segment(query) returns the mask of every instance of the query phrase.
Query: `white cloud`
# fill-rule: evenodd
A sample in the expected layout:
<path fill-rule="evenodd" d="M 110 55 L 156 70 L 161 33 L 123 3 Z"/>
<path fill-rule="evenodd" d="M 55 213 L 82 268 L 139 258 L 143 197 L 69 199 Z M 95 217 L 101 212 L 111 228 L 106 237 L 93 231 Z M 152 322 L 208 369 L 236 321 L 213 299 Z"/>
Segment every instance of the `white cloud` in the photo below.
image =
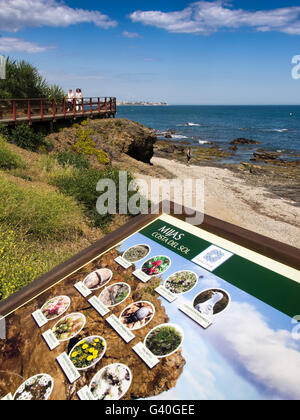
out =
<path fill-rule="evenodd" d="M 116 26 L 117 22 L 113 21 L 106 15 L 98 11 L 92 11 L 88 10 L 71 8 L 64 3 L 53 0 L 0 0 L 0 30 L 15 32 L 27 27 L 40 27 L 44 26 L 65 27 L 75 24 L 84 23 L 92 23 L 99 27 L 106 29 Z"/>
<path fill-rule="evenodd" d="M 37 53 L 43 52 L 45 51 L 54 48 L 52 47 L 47 47 L 41 46 L 37 43 L 29 42 L 19 38 L 15 38 L 3 37 L 0 36 L 0 52 L 8 53 L 11 52 L 16 52 Z"/>
<path fill-rule="evenodd" d="M 231 30 L 245 27 L 249 27 L 261 32 L 274 31 L 282 32 L 288 34 L 300 35 L 300 7 L 289 7 L 270 10 L 252 11 L 241 9 L 234 9 L 222 0 L 216 1 L 201 1 L 193 3 L 181 11 L 172 12 L 152 11 L 136 11 L 130 15 L 131 20 L 146 25 L 164 29 L 172 33 L 210 34 L 222 30 Z"/>
<path fill-rule="evenodd" d="M 204 275 L 204 277 L 205 278 L 201 279 L 201 287 L 203 287 L 203 291 L 206 288 L 213 288 L 211 289 L 217 288 L 221 288 L 221 283 L 216 276 L 210 275 Z"/>
<path fill-rule="evenodd" d="M 229 310 L 217 319 L 211 329 L 207 331 L 217 348 L 222 348 L 222 353 L 231 360 L 234 365 L 241 368 L 248 373 L 249 377 L 257 384 L 264 387 L 273 397 L 277 398 L 300 399 L 299 381 L 300 375 L 300 358 L 297 344 L 292 338 L 291 333 L 286 330 L 276 330 L 271 329 L 261 314 L 256 311 L 255 307 L 246 303 L 241 303 L 233 302 Z"/>
<path fill-rule="evenodd" d="M 137 33 L 125 31 L 121 34 L 125 37 L 128 38 L 141 38 L 141 35 Z"/>

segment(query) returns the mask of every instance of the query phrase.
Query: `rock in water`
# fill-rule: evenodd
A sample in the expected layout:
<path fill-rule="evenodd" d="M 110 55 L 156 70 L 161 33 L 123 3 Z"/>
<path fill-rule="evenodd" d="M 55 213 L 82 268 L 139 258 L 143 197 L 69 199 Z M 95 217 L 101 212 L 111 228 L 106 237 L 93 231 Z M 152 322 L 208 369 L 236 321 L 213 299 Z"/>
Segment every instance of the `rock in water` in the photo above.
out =
<path fill-rule="evenodd" d="M 229 145 L 259 145 L 260 143 L 260 142 L 252 140 L 251 140 L 244 138 L 238 138 L 229 143 L 231 144 Z"/>
<path fill-rule="evenodd" d="M 263 151 L 261 150 L 260 152 L 256 152 L 252 155 L 255 156 L 250 160 L 255 161 L 273 161 L 277 159 L 281 156 L 281 153 L 267 151 Z"/>

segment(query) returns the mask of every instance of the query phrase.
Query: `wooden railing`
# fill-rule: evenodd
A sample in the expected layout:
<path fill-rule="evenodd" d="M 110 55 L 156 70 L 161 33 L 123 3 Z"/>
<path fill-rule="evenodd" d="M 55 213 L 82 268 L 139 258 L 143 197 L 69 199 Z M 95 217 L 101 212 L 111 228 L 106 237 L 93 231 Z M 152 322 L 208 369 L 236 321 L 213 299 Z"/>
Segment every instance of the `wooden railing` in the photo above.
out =
<path fill-rule="evenodd" d="M 78 117 L 90 117 L 102 115 L 105 116 L 113 116 L 117 113 L 116 97 L 104 97 L 106 98 L 97 97 L 89 98 L 75 99 L 72 102 L 67 99 L 56 101 L 43 98 L 35 99 L 0 99 L 0 123 L 34 122 L 47 120 L 54 121 L 58 119 L 75 119 Z"/>

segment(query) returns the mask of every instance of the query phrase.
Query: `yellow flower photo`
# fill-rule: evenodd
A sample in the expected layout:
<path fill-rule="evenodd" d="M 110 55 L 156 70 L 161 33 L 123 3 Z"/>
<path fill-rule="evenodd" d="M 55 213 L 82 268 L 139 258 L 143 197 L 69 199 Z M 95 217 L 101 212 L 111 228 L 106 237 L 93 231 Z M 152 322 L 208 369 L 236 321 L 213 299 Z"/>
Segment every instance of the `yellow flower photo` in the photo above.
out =
<path fill-rule="evenodd" d="M 72 362 L 78 370 L 84 370 L 88 369 L 93 366 L 100 361 L 104 354 L 106 350 L 106 341 L 101 337 L 96 336 L 92 336 L 76 344 L 70 353 Z"/>

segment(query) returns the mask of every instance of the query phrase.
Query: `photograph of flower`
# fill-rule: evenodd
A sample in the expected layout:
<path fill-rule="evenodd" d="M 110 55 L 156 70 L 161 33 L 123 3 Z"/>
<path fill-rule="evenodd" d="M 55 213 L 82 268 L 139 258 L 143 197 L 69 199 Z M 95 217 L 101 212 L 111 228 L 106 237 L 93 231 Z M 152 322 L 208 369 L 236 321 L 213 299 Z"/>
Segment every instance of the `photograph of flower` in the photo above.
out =
<path fill-rule="evenodd" d="M 209 289 L 205 290 L 196 296 L 193 303 L 194 308 L 204 315 L 210 317 L 219 314 L 229 307 L 230 302 L 230 298 L 229 294 L 225 291 L 221 289 Z"/>
<path fill-rule="evenodd" d="M 62 342 L 67 341 L 73 338 L 79 334 L 84 327 L 86 323 L 86 319 L 84 315 L 80 313 L 74 313 L 69 315 L 68 315 L 62 319 L 56 324 L 52 330 L 58 341 Z"/>
<path fill-rule="evenodd" d="M 74 365 L 78 370 L 85 370 L 90 368 L 97 364 L 101 359 L 104 356 L 107 346 L 105 339 L 99 336 L 91 336 L 76 344 L 71 351 L 69 355 L 70 359 Z"/>
<path fill-rule="evenodd" d="M 54 384 L 52 377 L 46 374 L 40 374 L 30 378 L 21 385 L 16 392 L 14 396 L 14 400 L 30 400 L 34 401 L 41 400 L 48 400 L 53 390 Z"/>
<path fill-rule="evenodd" d="M 184 270 L 186 271 L 180 271 L 170 276 L 166 281 L 164 287 L 174 294 L 178 294 L 178 295 L 186 293 L 190 291 L 197 285 L 198 281 L 198 276 L 195 272 Z"/>
<path fill-rule="evenodd" d="M 105 286 L 106 284 L 110 282 L 113 276 L 113 275 L 112 271 L 106 268 L 102 268 L 102 269 L 97 270 L 90 274 L 84 279 L 83 283 L 86 287 L 92 291 L 97 290 Z"/>
<path fill-rule="evenodd" d="M 46 303 L 44 305 L 41 309 L 41 311 L 47 320 L 53 320 L 57 318 L 63 314 L 69 309 L 71 302 L 70 298 L 67 296 L 61 296 L 53 298 Z"/>
<path fill-rule="evenodd" d="M 151 322 L 155 314 L 155 309 L 152 303 L 144 301 L 140 301 L 132 304 L 123 311 L 120 316 L 120 320 L 128 329 L 133 330 L 137 330 L 144 327 Z"/>
<path fill-rule="evenodd" d="M 151 250 L 149 246 L 144 244 L 140 244 L 132 247 L 128 249 L 128 250 L 124 252 L 123 257 L 126 260 L 131 263 L 135 263 L 139 261 L 140 261 L 148 256 Z"/>
<path fill-rule="evenodd" d="M 116 363 L 107 366 L 99 371 L 94 377 L 91 382 L 90 386 L 90 390 L 96 400 L 118 400 L 122 398 L 126 393 L 129 389 L 132 381 L 132 373 L 128 367 L 120 363 Z"/>
<path fill-rule="evenodd" d="M 145 345 L 156 357 L 161 358 L 169 356 L 176 352 L 182 344 L 184 338 L 184 334 L 182 328 L 174 324 L 161 324 L 150 331 L 146 337 L 144 343 Z"/>
<path fill-rule="evenodd" d="M 142 271 L 149 276 L 156 276 L 160 275 L 166 271 L 170 266 L 171 265 L 171 261 L 169 257 L 163 256 L 157 256 L 152 258 L 145 262 L 142 266 Z"/>
<path fill-rule="evenodd" d="M 120 304 L 126 300 L 129 296 L 131 291 L 131 289 L 129 285 L 125 283 L 117 283 L 108 287 L 103 290 L 99 297 L 100 300 L 105 306 L 110 307 L 116 306 Z"/>

